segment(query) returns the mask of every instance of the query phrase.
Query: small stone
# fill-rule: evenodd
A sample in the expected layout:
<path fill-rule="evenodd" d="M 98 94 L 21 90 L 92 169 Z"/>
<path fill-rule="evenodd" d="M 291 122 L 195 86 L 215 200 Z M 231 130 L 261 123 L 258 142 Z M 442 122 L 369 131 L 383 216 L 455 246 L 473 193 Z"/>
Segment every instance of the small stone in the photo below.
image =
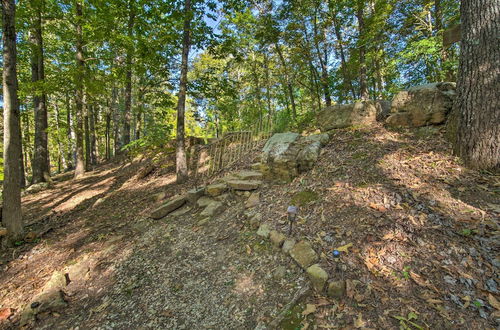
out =
<path fill-rule="evenodd" d="M 321 268 L 319 264 L 315 264 L 311 266 L 306 270 L 306 271 L 313 286 L 317 292 L 322 292 L 323 289 L 327 280 L 328 280 L 328 275 L 325 270 Z"/>
<path fill-rule="evenodd" d="M 245 171 L 241 171 L 235 174 L 240 180 L 260 180 L 263 178 L 263 174 L 261 172 L 244 170 Z"/>
<path fill-rule="evenodd" d="M 228 188 L 226 184 L 224 183 L 215 183 L 217 184 L 212 184 L 207 186 L 206 189 L 206 194 L 212 197 L 215 197 L 220 195 L 224 193 Z"/>
<path fill-rule="evenodd" d="M 185 206 L 180 208 L 176 210 L 171 213 L 171 216 L 176 217 L 182 216 L 183 215 L 189 212 L 192 209 L 187 205 Z"/>
<path fill-rule="evenodd" d="M 201 227 L 202 226 L 203 226 L 209 222 L 210 218 L 204 218 L 197 222 L 197 226 Z"/>
<path fill-rule="evenodd" d="M 6 234 L 8 233 L 6 228 L 2 227 L 0 227 L 0 237 L 8 235 Z"/>
<path fill-rule="evenodd" d="M 158 193 L 153 195 L 153 199 L 155 202 L 159 202 L 163 200 L 164 198 L 165 200 L 166 194 L 165 192 L 160 192 Z M 98 205 L 98 204 L 99 199 L 94 205 L 94 206 Z"/>
<path fill-rule="evenodd" d="M 282 266 L 278 266 L 273 273 L 273 278 L 276 280 L 280 280 L 284 278 L 286 274 L 286 267 Z"/>
<path fill-rule="evenodd" d="M 12 314 L 13 316 L 13 310 L 10 308 L 1 308 L 0 311 L 0 322 L 3 321 L 7 320 Z"/>
<path fill-rule="evenodd" d="M 217 201 L 214 201 L 206 206 L 204 210 L 200 213 L 200 217 L 205 218 L 210 218 L 219 214 L 223 211 L 224 207 L 222 203 Z"/>
<path fill-rule="evenodd" d="M 274 230 L 270 232 L 270 239 L 274 246 L 280 248 L 286 238 L 285 235 L 275 230 Z"/>
<path fill-rule="evenodd" d="M 164 217 L 175 210 L 179 208 L 186 203 L 186 199 L 185 196 L 179 196 L 170 200 L 166 203 L 154 210 L 151 215 L 151 218 L 156 219 L 160 219 Z"/>
<path fill-rule="evenodd" d="M 335 299 L 340 300 L 344 294 L 346 290 L 346 282 L 342 280 L 337 280 L 339 281 L 333 281 L 329 283 L 327 292 L 328 296 Z"/>
<path fill-rule="evenodd" d="M 206 196 L 203 196 L 197 200 L 197 206 L 202 208 L 205 207 L 211 203 L 215 201 L 215 200 Z"/>
<path fill-rule="evenodd" d="M 189 203 L 191 204 L 195 204 L 198 200 L 200 198 L 205 194 L 205 187 L 201 187 L 197 188 L 194 188 L 190 190 L 186 193 L 186 197 Z"/>
<path fill-rule="evenodd" d="M 262 182 L 257 180 L 247 180 L 249 181 L 241 180 L 230 180 L 232 181 L 228 181 L 228 184 L 232 189 L 237 190 L 243 190 L 245 191 L 254 190 L 258 189 Z"/>
<path fill-rule="evenodd" d="M 268 238 L 270 234 L 270 229 L 268 224 L 261 224 L 257 232 L 257 235 L 266 238 Z"/>
<path fill-rule="evenodd" d="M 447 275 L 448 276 L 444 276 L 444 281 L 449 284 L 451 285 L 455 285 L 457 281 L 456 279 L 452 277 Z"/>
<path fill-rule="evenodd" d="M 290 253 L 289 252 L 294 246 L 296 242 L 294 239 L 289 238 L 284 240 L 282 247 L 282 251 L 286 253 Z"/>
<path fill-rule="evenodd" d="M 255 229 L 257 229 L 262 221 L 262 214 L 260 213 L 256 213 L 251 217 L 249 222 L 251 227 Z"/>
<path fill-rule="evenodd" d="M 300 241 L 290 250 L 290 254 L 293 259 L 304 269 L 308 268 L 309 266 L 313 264 L 318 260 L 318 256 L 309 243 L 305 241 Z"/>
<path fill-rule="evenodd" d="M 496 283 L 495 279 L 491 278 L 487 280 L 485 284 L 486 284 L 486 286 L 487 290 L 493 293 L 498 293 L 497 287 L 497 283 Z"/>
<path fill-rule="evenodd" d="M 256 206 L 259 205 L 260 201 L 260 193 L 258 192 L 253 192 L 248 199 L 245 204 L 245 208 L 251 208 Z"/>

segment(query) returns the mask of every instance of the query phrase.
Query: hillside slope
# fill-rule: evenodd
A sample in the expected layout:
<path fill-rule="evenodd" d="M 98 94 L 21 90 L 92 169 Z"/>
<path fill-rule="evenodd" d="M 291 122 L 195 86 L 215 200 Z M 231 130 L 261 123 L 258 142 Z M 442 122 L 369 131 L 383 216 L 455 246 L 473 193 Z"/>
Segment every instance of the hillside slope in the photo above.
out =
<path fill-rule="evenodd" d="M 167 170 L 140 180 L 135 177 L 142 164 L 106 165 L 80 179 L 56 183 L 55 188 L 23 197 L 27 221 L 38 236 L 16 249 L 1 252 L 1 308 L 10 308 L 11 316 L 0 323 L 3 328 L 18 327 L 23 312 L 58 274 L 69 274 L 58 307 L 38 314 L 36 320 L 28 318 L 27 326 L 38 328 L 204 328 L 251 329 L 260 324 L 268 324 L 281 314 L 281 328 L 396 328 L 411 321 L 425 328 L 477 329 L 498 327 L 497 283 L 499 260 L 498 234 L 500 177 L 466 170 L 452 156 L 439 131 L 430 128 L 395 132 L 378 126 L 373 128 L 334 131 L 316 166 L 287 185 L 264 184 L 260 189 L 260 201 L 254 209 L 271 228 L 287 233 L 286 209 L 292 200 L 299 203 L 299 220 L 291 236 L 309 239 L 321 257 L 319 263 L 333 279 L 347 281 L 344 297 L 338 301 L 311 291 L 294 306 L 290 305 L 308 284 L 307 276 L 291 259 L 258 235 L 246 216 L 245 195 L 224 195 L 225 211 L 208 222 L 200 222 L 198 208 L 187 206 L 160 220 L 149 219 L 150 213 L 163 199 L 187 191 L 195 182 L 177 186 L 169 164 L 165 164 Z M 332 258 L 333 248 L 353 244 L 337 261 Z M 256 152 L 230 171 L 249 167 L 245 162 L 257 156 Z"/>

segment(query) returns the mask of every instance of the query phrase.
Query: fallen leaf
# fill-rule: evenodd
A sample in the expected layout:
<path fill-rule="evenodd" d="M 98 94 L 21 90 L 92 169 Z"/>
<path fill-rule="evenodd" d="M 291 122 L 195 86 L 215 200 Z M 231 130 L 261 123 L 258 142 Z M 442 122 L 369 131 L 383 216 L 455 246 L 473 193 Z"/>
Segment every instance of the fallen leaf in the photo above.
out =
<path fill-rule="evenodd" d="M 379 205 L 374 203 L 370 203 L 369 207 L 380 212 L 386 212 L 387 210 L 387 208 L 382 205 Z"/>
<path fill-rule="evenodd" d="M 8 319 L 13 313 L 13 312 L 11 308 L 4 308 L 0 309 L 0 321 L 3 321 Z"/>
<path fill-rule="evenodd" d="M 363 320 L 362 315 L 363 314 L 359 313 L 357 318 L 354 323 L 354 327 L 357 328 L 364 328 L 366 325 L 367 324 L 366 321 Z"/>
<path fill-rule="evenodd" d="M 252 254 L 252 250 L 250 246 L 248 245 L 246 245 L 246 251 L 248 255 L 251 255 Z"/>
<path fill-rule="evenodd" d="M 500 302 L 491 294 L 488 295 L 488 300 L 489 304 L 495 308 L 495 309 L 500 310 Z"/>
<path fill-rule="evenodd" d="M 312 304 L 307 304 L 306 307 L 302 313 L 303 316 L 307 316 L 308 315 L 316 312 L 316 305 Z"/>
<path fill-rule="evenodd" d="M 353 244 L 351 243 L 349 243 L 347 244 L 337 248 L 338 251 L 343 252 L 348 252 L 348 250 L 351 246 L 352 247 Z"/>

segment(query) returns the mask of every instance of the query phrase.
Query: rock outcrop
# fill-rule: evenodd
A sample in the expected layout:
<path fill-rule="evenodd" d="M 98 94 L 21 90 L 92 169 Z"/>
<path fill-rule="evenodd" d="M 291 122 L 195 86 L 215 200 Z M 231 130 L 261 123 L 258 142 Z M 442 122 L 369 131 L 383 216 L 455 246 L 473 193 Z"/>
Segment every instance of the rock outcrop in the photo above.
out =
<path fill-rule="evenodd" d="M 321 147 L 328 142 L 329 138 L 327 133 L 302 136 L 296 133 L 286 132 L 288 133 L 278 133 L 274 135 L 268 140 L 263 149 L 261 160 L 260 169 L 265 177 L 273 181 L 289 182 L 301 173 L 306 171 L 312 168 L 314 164 L 318 159 L 320 153 Z"/>
<path fill-rule="evenodd" d="M 455 92 L 456 84 L 451 82 L 440 82 L 412 87 L 407 91 L 401 91 L 394 97 L 391 107 L 391 114 L 386 120 L 387 125 L 391 126 L 418 127 L 430 125 L 443 124 L 446 120 L 447 116 L 451 109 L 455 96 Z"/>
<path fill-rule="evenodd" d="M 370 125 L 376 122 L 377 113 L 383 112 L 381 106 L 377 101 L 360 101 L 352 104 L 338 105 L 328 107 L 318 113 L 317 118 L 317 123 L 322 132 L 334 129 L 346 128 L 355 125 L 359 125 L 363 126 Z"/>

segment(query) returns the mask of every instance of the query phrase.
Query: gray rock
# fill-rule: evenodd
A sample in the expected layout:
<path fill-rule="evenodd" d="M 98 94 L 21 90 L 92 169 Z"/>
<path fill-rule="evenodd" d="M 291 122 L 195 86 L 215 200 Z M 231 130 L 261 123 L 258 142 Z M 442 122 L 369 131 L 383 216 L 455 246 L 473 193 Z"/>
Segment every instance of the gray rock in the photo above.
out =
<path fill-rule="evenodd" d="M 210 218 L 215 216 L 223 212 L 224 208 L 223 204 L 221 202 L 217 201 L 213 201 L 205 207 L 205 209 L 200 213 L 200 217 L 203 218 Z"/>
<path fill-rule="evenodd" d="M 273 273 L 273 277 L 275 280 L 279 280 L 283 279 L 286 275 L 286 267 L 282 266 L 278 266 L 274 271 Z"/>
<path fill-rule="evenodd" d="M 262 222 L 262 214 L 260 213 L 256 213 L 251 217 L 249 222 L 251 227 L 255 229 L 259 227 L 261 222 Z"/>
<path fill-rule="evenodd" d="M 211 203 L 215 201 L 215 200 L 206 196 L 202 196 L 204 197 L 199 198 L 197 202 L 197 206 L 200 207 L 205 207 Z"/>
<path fill-rule="evenodd" d="M 260 202 L 260 193 L 258 192 L 252 192 L 245 204 L 245 208 L 250 208 L 258 206 Z"/>
<path fill-rule="evenodd" d="M 307 269 L 311 265 L 315 263 L 319 259 L 316 253 L 308 242 L 304 241 L 301 241 L 294 245 L 294 246 L 290 251 L 291 258 L 292 257 L 303 269 Z"/>
<path fill-rule="evenodd" d="M 51 184 L 48 182 L 39 182 L 41 183 L 36 183 L 29 186 L 24 192 L 29 194 L 32 193 L 37 193 L 47 189 L 51 188 Z"/>
<path fill-rule="evenodd" d="M 456 279 L 450 276 L 446 275 L 445 277 L 444 275 L 444 281 L 449 284 L 451 285 L 455 285 L 457 281 Z"/>
<path fill-rule="evenodd" d="M 495 280 L 496 279 L 490 278 L 485 283 L 487 290 L 493 293 L 498 293 L 497 286 L 497 284 Z"/>
<path fill-rule="evenodd" d="M 189 203 L 191 204 L 195 204 L 198 200 L 200 198 L 205 194 L 205 187 L 201 187 L 197 188 L 194 188 L 190 190 L 186 193 L 186 197 Z"/>
<path fill-rule="evenodd" d="M 332 129 L 345 128 L 355 125 L 359 125 L 363 126 L 372 124 L 376 122 L 377 109 L 375 101 L 360 101 L 352 104 L 342 105 L 336 105 L 328 107 L 318 113 L 317 118 L 317 123 L 321 130 L 322 131 L 327 131 Z"/>
<path fill-rule="evenodd" d="M 283 243 L 282 248 L 283 252 L 287 253 L 291 252 L 290 251 L 294 246 L 296 242 L 294 239 L 288 238 L 289 239 L 285 239 L 285 241 Z"/>
<path fill-rule="evenodd" d="M 212 197 L 215 197 L 221 195 L 229 189 L 225 183 L 216 183 L 214 184 L 208 185 L 206 188 L 206 194 Z"/>
<path fill-rule="evenodd" d="M 328 279 L 328 275 L 325 270 L 321 268 L 319 264 L 315 264 L 309 267 L 308 267 L 306 271 L 311 282 L 314 288 L 317 292 L 322 292 L 324 288 L 325 284 Z"/>
<path fill-rule="evenodd" d="M 281 247 L 286 238 L 287 237 L 283 234 L 275 230 L 274 230 L 269 233 L 270 239 L 274 246 L 278 247 L 279 248 Z"/>
<path fill-rule="evenodd" d="M 270 228 L 268 224 L 261 224 L 259 227 L 258 232 L 257 230 L 257 235 L 266 238 L 268 238 L 270 234 Z"/>
<path fill-rule="evenodd" d="M 340 300 L 343 296 L 345 294 L 346 288 L 346 282 L 343 280 L 336 280 L 338 281 L 333 281 L 329 283 L 327 291 L 328 296 L 335 299 Z"/>
<path fill-rule="evenodd" d="M 164 217 L 170 213 L 184 205 L 186 202 L 186 197 L 184 196 L 179 196 L 170 200 L 164 204 L 153 211 L 151 215 L 151 218 L 156 219 L 160 219 Z"/>
<path fill-rule="evenodd" d="M 318 142 L 322 145 L 320 146 L 325 146 L 329 141 L 330 140 L 330 136 L 326 133 L 322 133 L 318 134 L 314 134 L 307 136 L 301 138 L 301 141 L 307 144 Z"/>
<path fill-rule="evenodd" d="M 263 178 L 263 174 L 261 172 L 255 171 L 244 170 L 236 173 L 235 174 L 235 175 L 238 179 L 243 180 L 260 180 Z"/>
<path fill-rule="evenodd" d="M 441 124 L 445 122 L 448 114 L 450 112 L 456 94 L 455 92 L 456 84 L 451 82 L 441 82 L 424 85 L 415 86 L 406 91 L 402 91 L 397 94 L 392 101 L 391 108 L 392 115 L 387 118 L 386 123 L 392 126 L 400 126 L 419 127 L 429 125 Z"/>
<path fill-rule="evenodd" d="M 302 173 L 313 168 L 318 159 L 320 153 L 321 147 L 321 142 L 314 142 L 307 145 L 300 150 L 297 156 L 297 160 L 298 168 L 299 173 Z"/>
<path fill-rule="evenodd" d="M 227 182 L 230 187 L 235 190 L 241 190 L 246 191 L 255 190 L 259 188 L 262 183 L 261 181 L 255 180 L 231 180 Z"/>

